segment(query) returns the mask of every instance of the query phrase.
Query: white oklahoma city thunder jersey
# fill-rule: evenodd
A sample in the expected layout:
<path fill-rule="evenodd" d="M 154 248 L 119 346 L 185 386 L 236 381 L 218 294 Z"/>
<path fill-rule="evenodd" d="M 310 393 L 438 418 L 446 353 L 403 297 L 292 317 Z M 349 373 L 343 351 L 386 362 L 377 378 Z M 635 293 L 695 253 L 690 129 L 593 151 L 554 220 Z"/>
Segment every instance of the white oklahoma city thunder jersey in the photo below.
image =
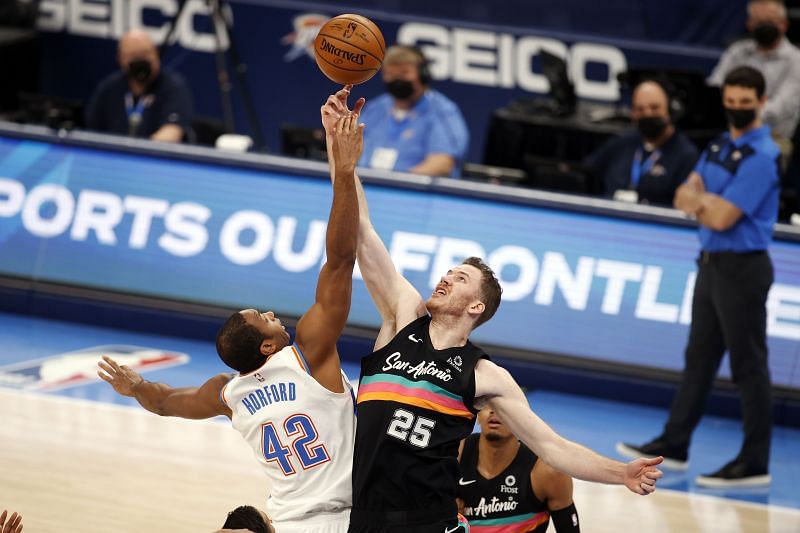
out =
<path fill-rule="evenodd" d="M 271 494 L 266 511 L 274 521 L 293 521 L 311 517 L 320 512 L 333 512 L 352 507 L 352 465 L 355 431 L 355 418 L 352 386 L 342 373 L 344 393 L 335 393 L 322 386 L 311 376 L 304 359 L 296 345 L 290 345 L 271 356 L 263 366 L 254 372 L 234 377 L 221 391 L 222 401 L 232 409 L 232 424 L 250 445 L 270 481 Z"/>

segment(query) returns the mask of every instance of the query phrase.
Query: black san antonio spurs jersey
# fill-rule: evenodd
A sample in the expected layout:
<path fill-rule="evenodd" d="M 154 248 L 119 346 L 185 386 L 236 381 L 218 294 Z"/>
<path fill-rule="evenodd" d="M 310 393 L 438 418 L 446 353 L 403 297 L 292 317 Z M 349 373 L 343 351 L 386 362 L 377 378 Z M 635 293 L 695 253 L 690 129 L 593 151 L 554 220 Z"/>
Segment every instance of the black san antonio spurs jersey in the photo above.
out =
<path fill-rule="evenodd" d="M 512 533 L 523 532 L 544 533 L 548 527 L 549 517 L 547 506 L 536 498 L 530 480 L 531 472 L 538 458 L 534 453 L 521 442 L 517 454 L 511 463 L 502 473 L 491 479 L 486 479 L 478 472 L 479 434 L 474 434 L 467 438 L 462 451 L 460 465 L 461 476 L 458 483 L 458 497 L 464 501 L 464 516 L 468 519 L 471 532 L 475 533 L 500 531 Z"/>
<path fill-rule="evenodd" d="M 357 400 L 358 409 L 353 476 L 353 516 L 358 519 L 360 510 L 373 515 L 384 512 L 412 520 L 423 510 L 430 520 L 454 518 L 457 512 L 455 500 L 458 475 L 457 454 L 459 442 L 472 431 L 476 412 L 473 406 L 475 390 L 474 368 L 477 361 L 486 355 L 481 349 L 468 342 L 465 346 L 439 350 L 434 349 L 429 338 L 430 316 L 424 316 L 412 322 L 398 333 L 386 346 L 363 359 Z"/>

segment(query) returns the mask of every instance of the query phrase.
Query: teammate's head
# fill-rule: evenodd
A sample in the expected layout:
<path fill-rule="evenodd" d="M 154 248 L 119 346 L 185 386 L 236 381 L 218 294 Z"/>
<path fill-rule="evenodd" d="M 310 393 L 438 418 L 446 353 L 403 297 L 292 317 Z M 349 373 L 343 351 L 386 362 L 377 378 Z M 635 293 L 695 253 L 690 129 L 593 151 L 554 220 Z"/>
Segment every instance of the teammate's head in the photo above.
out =
<path fill-rule="evenodd" d="M 160 69 L 160 62 L 157 48 L 148 34 L 140 29 L 133 29 L 122 36 L 118 44 L 118 50 L 117 57 L 119 65 L 128 78 L 143 84 L 148 84 L 156 78 Z"/>
<path fill-rule="evenodd" d="M 443 277 L 426 303 L 428 309 L 432 315 L 447 315 L 458 318 L 466 315 L 473 320 L 473 330 L 488 320 L 495 314 L 500 302 L 502 290 L 493 270 L 479 258 L 471 257 L 449 271 Z"/>
<path fill-rule="evenodd" d="M 246 505 L 239 507 L 228 513 L 227 519 L 222 527 L 225 529 L 242 529 L 251 531 L 254 533 L 276 533 L 267 514 L 251 506 Z"/>
<path fill-rule="evenodd" d="M 491 442 L 499 442 L 514 439 L 513 434 L 492 409 L 487 407 L 481 410 L 478 414 L 477 419 L 481 429 L 481 435 L 487 440 Z"/>
<path fill-rule="evenodd" d="M 268 356 L 280 350 L 289 344 L 289 334 L 272 312 L 261 313 L 254 309 L 248 309 L 233 314 L 226 321 L 220 329 L 216 338 L 216 346 L 218 354 L 225 364 L 241 373 L 250 372 L 262 366 Z"/>
<path fill-rule="evenodd" d="M 416 100 L 423 94 L 429 81 L 429 77 L 427 73 L 427 62 L 421 51 L 414 47 L 396 45 L 388 48 L 385 55 L 381 71 L 383 80 L 386 86 L 386 90 L 397 100 Z"/>

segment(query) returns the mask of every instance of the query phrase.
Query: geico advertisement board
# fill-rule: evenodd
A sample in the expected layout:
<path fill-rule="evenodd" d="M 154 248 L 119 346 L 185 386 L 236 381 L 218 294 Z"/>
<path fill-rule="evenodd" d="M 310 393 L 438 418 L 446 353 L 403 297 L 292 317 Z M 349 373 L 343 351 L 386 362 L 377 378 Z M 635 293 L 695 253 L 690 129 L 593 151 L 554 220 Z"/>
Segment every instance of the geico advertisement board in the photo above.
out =
<path fill-rule="evenodd" d="M 508 104 L 513 98 L 528 98 L 548 93 L 550 87 L 539 60 L 541 50 L 565 59 L 578 98 L 600 102 L 615 103 L 621 98 L 618 76 L 630 66 L 665 67 L 710 71 L 722 50 L 646 40 L 618 39 L 560 31 L 558 27 L 540 28 L 488 25 L 479 20 L 449 20 L 409 16 L 377 11 L 365 11 L 380 27 L 388 44 L 400 43 L 419 46 L 429 59 L 433 86 L 460 105 L 472 136 L 467 161 L 482 162 L 485 137 L 492 111 Z M 214 53 L 217 43 L 208 14 L 210 3 L 203 0 L 40 0 L 38 25 L 43 41 L 42 88 L 48 94 L 86 99 L 103 76 L 120 67 L 116 64 L 116 42 L 128 28 L 143 27 L 158 44 L 166 39 L 174 19 L 174 32 L 162 64 L 183 74 L 193 92 L 196 110 L 203 115 L 222 116 Z M 272 0 L 238 0 L 222 3 L 232 29 L 230 41 L 224 32 L 219 36 L 225 50 L 233 40 L 243 63 L 247 65 L 247 81 L 255 97 L 254 109 L 270 149 L 280 150 L 279 124 L 292 123 L 310 127 L 319 125 L 319 107 L 336 86 L 321 74 L 313 59 L 313 42 L 322 24 L 343 9 L 330 3 Z M 384 90 L 378 75 L 354 91 L 358 96 L 374 97 Z M 240 132 L 250 129 L 235 84 L 233 93 Z"/>

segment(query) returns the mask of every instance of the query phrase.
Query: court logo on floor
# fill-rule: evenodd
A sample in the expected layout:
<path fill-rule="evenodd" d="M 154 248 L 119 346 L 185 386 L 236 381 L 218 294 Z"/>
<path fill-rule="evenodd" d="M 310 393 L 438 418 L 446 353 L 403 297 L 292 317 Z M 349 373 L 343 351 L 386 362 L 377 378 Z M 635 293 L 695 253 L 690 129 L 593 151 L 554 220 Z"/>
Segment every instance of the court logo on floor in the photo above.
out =
<path fill-rule="evenodd" d="M 121 365 L 126 365 L 137 372 L 141 372 L 169 367 L 188 363 L 190 359 L 187 354 L 167 351 L 156 348 L 126 345 L 104 345 L 64 353 L 44 358 L 16 363 L 0 367 L 0 387 L 31 390 L 53 391 L 101 380 L 97 375 L 97 363 L 103 355 L 109 355 Z"/>

